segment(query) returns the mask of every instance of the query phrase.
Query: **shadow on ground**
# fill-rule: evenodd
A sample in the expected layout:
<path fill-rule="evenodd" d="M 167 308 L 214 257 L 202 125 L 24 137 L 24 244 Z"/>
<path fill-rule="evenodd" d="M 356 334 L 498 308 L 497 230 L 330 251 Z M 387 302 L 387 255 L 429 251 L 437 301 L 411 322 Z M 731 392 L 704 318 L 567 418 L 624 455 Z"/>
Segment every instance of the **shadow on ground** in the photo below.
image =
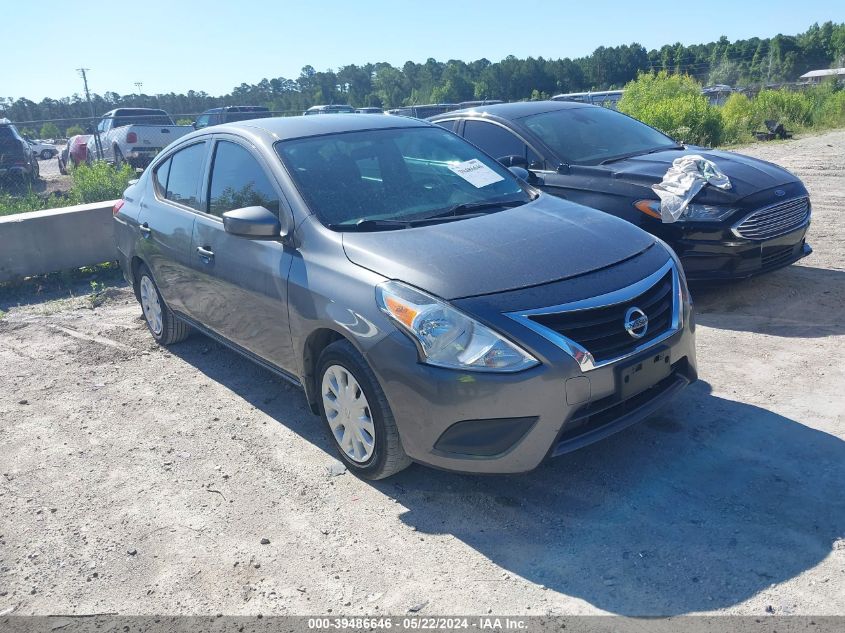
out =
<path fill-rule="evenodd" d="M 845 334 L 845 319 L 842 315 L 842 307 L 845 303 L 845 271 L 794 265 L 757 277 L 731 283 L 692 285 L 691 292 L 697 309 L 697 322 L 709 327 L 739 331 L 749 331 L 783 337 L 820 337 Z"/>
<path fill-rule="evenodd" d="M 845 441 L 766 410 L 712 395 L 707 382 L 693 384 L 663 411 L 637 426 L 598 444 L 547 463 L 532 473 L 516 476 L 465 476 L 414 466 L 391 479 L 370 484 L 399 501 L 407 510 L 400 519 L 421 533 L 453 535 L 508 572 L 613 613 L 633 615 L 669 615 L 732 607 L 775 583 L 786 581 L 817 565 L 830 554 L 834 542 L 845 534 Z M 332 456 L 333 446 L 319 419 L 311 414 L 300 390 L 285 385 L 262 369 L 205 337 L 196 335 L 185 344 L 171 348 L 174 353 Z"/>

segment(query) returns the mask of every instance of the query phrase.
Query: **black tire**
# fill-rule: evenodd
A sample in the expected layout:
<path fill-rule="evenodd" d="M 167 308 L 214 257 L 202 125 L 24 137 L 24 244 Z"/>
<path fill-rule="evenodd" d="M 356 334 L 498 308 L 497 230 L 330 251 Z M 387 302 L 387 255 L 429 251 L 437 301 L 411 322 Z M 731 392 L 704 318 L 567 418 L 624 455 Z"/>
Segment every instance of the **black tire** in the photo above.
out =
<path fill-rule="evenodd" d="M 147 266 L 143 264 L 137 269 L 136 282 L 138 290 L 137 295 L 140 301 L 142 284 L 145 277 L 149 279 L 156 294 L 161 310 L 161 332 L 156 332 L 142 306 L 142 314 L 148 329 L 158 344 L 168 346 L 185 340 L 191 334 L 191 327 L 176 317 L 163 300 L 152 275 Z"/>
<path fill-rule="evenodd" d="M 325 348 L 319 357 L 315 379 L 318 405 L 320 414 L 340 458 L 350 472 L 364 479 L 373 480 L 383 479 L 399 472 L 410 465 L 411 461 L 404 451 L 398 429 L 388 402 L 375 374 L 362 356 L 351 343 L 344 339 L 333 343 Z M 323 401 L 322 382 L 326 370 L 333 365 L 339 365 L 352 374 L 359 384 L 367 400 L 375 431 L 375 438 L 373 454 L 366 462 L 361 463 L 351 460 L 340 447 L 330 428 Z"/>
<path fill-rule="evenodd" d="M 51 151 L 46 149 L 41 152 L 41 157 L 43 160 L 47 160 L 51 158 L 52 158 L 53 155 Z"/>

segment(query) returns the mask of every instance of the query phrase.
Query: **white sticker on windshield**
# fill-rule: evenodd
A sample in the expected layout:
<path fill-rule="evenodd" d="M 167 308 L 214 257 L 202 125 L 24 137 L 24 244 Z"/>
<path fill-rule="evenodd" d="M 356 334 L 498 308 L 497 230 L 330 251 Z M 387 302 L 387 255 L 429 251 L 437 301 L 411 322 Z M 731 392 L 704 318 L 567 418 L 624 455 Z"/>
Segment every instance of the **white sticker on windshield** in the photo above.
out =
<path fill-rule="evenodd" d="M 504 180 L 505 179 L 476 158 L 448 166 L 449 169 L 477 188 L 481 188 L 490 184 Z"/>

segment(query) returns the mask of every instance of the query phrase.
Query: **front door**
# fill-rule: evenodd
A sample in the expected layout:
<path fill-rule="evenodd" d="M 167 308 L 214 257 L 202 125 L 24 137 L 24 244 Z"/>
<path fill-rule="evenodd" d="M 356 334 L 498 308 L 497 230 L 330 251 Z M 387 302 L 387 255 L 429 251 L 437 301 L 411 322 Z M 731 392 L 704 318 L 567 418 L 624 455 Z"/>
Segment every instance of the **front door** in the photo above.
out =
<path fill-rule="evenodd" d="M 210 171 L 205 213 L 197 215 L 194 225 L 191 249 L 192 266 L 196 272 L 189 310 L 193 317 L 214 332 L 278 367 L 291 373 L 296 371 L 291 346 L 287 300 L 287 281 L 294 251 L 279 239 L 255 239 L 232 235 L 223 230 L 222 214 L 230 210 L 251 206 L 263 206 L 277 214 L 281 207 L 281 195 L 261 160 L 246 143 L 232 137 L 217 139 Z"/>

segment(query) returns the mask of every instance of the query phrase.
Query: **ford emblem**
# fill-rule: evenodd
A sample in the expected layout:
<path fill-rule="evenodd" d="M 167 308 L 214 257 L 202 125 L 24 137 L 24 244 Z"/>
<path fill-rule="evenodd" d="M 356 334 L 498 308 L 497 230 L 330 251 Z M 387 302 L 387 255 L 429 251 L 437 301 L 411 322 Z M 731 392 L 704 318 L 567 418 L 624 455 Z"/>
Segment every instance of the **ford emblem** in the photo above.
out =
<path fill-rule="evenodd" d="M 783 197 L 786 193 L 785 190 L 780 189 L 776 189 L 774 192 L 775 196 L 779 197 Z"/>

